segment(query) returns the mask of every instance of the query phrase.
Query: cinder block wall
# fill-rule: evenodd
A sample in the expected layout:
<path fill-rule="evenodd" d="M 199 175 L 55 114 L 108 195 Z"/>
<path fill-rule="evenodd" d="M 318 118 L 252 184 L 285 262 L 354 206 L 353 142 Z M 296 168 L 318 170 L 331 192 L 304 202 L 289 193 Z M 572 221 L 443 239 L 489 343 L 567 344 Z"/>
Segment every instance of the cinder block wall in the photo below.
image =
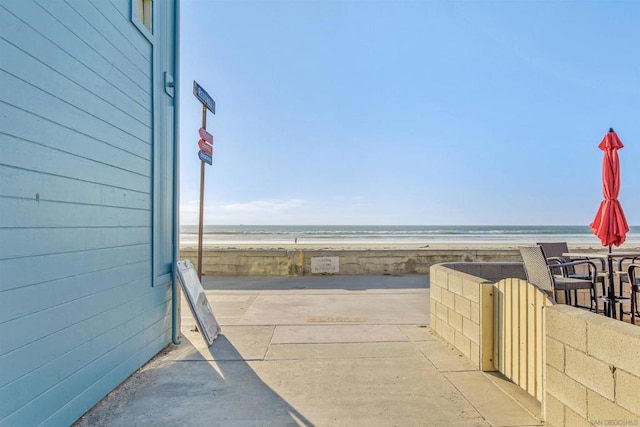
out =
<path fill-rule="evenodd" d="M 558 305 L 545 308 L 546 333 L 545 346 L 545 373 L 544 416 L 548 426 L 622 425 L 640 425 L 640 327 L 628 324 L 567 305 Z"/>
<path fill-rule="evenodd" d="M 491 294 L 493 287 L 492 282 L 484 279 L 458 270 L 463 268 L 463 263 L 454 265 L 450 264 L 440 264 L 432 266 L 430 270 L 430 326 L 435 333 L 448 342 L 469 359 L 480 370 L 494 370 L 492 361 L 493 339 L 492 311 L 493 305 Z"/>
<path fill-rule="evenodd" d="M 526 280 L 526 275 L 523 264 L 522 262 L 451 262 L 443 264 L 443 266 L 477 277 L 481 278 L 494 283 L 506 278 L 517 278 Z"/>

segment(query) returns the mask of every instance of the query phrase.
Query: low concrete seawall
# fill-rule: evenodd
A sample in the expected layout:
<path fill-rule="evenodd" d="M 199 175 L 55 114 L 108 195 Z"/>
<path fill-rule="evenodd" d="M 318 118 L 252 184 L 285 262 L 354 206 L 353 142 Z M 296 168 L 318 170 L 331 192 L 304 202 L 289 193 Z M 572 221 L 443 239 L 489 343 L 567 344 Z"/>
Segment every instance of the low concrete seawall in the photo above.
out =
<path fill-rule="evenodd" d="M 277 249 L 204 249 L 203 254 L 203 275 L 250 275 L 273 276 L 321 274 L 331 273 L 344 275 L 409 274 L 428 274 L 431 266 L 438 263 L 461 262 L 522 262 L 518 249 L 430 249 L 375 249 L 345 250 L 341 249 L 319 250 L 303 249 L 299 250 Z M 197 250 L 190 248 L 182 248 L 180 255 L 180 259 L 190 259 L 196 266 L 197 262 Z M 325 269 L 317 262 L 319 258 L 326 258 L 333 269 Z"/>

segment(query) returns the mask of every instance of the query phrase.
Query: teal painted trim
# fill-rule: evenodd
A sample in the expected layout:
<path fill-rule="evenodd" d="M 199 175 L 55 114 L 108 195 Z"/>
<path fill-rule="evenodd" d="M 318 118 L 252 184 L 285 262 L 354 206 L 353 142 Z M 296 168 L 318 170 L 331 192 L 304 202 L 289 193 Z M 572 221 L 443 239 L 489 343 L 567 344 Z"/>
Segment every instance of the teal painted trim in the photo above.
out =
<path fill-rule="evenodd" d="M 154 72 L 152 93 L 153 101 L 153 126 L 152 163 L 153 177 L 152 181 L 153 261 L 153 279 L 152 286 L 166 286 L 170 285 L 173 257 L 173 202 L 171 198 L 173 194 L 174 169 L 172 157 L 174 153 L 175 139 L 175 96 L 166 95 L 166 75 L 173 76 L 175 65 L 174 42 L 175 35 L 174 0 L 156 3 L 155 13 L 157 25 L 156 37 L 157 42 L 152 51 Z"/>
<path fill-rule="evenodd" d="M 148 39 L 151 44 L 155 44 L 155 38 L 153 33 L 149 31 L 145 25 L 139 20 L 137 16 L 136 5 L 136 0 L 130 0 L 131 10 L 131 15 L 130 20 L 143 35 Z M 152 28 L 155 28 L 156 24 L 155 13 L 155 8 L 152 4 Z"/>
<path fill-rule="evenodd" d="M 171 271 L 172 279 L 172 342 L 176 345 L 180 345 L 178 325 L 178 303 L 179 295 L 177 285 L 177 265 L 179 254 L 179 146 L 179 118 L 180 70 L 179 61 L 180 53 L 179 49 L 180 19 L 180 0 L 175 0 L 174 7 L 174 80 L 175 84 L 174 91 L 174 116 L 173 177 L 173 242 L 172 265 Z"/>
<path fill-rule="evenodd" d="M 157 57 L 156 51 L 157 46 L 153 44 L 151 54 L 151 67 L 152 71 L 151 103 L 152 112 L 151 117 L 151 126 L 152 130 L 151 141 L 152 146 L 151 155 L 151 178 L 150 182 L 151 192 L 151 251 L 151 286 L 155 287 L 158 283 L 155 272 L 157 263 L 158 230 L 157 205 L 157 182 L 156 159 L 158 147 L 156 146 L 157 136 L 157 119 L 158 109 L 156 99 Z M 132 14 L 135 15 L 135 0 L 131 0 L 132 10 Z M 153 10 L 155 13 L 155 6 Z"/>
<path fill-rule="evenodd" d="M 156 170 L 157 161 L 156 160 L 158 146 L 156 145 L 158 132 L 157 128 L 158 124 L 157 116 L 158 112 L 157 97 L 157 92 L 156 88 L 158 75 L 158 57 L 157 50 L 159 46 L 155 45 L 149 37 L 150 34 L 144 25 L 137 17 L 135 6 L 136 0 L 131 0 L 131 5 L 132 21 L 145 36 L 149 39 L 152 44 L 151 55 L 151 107 L 152 111 L 151 118 L 151 126 L 152 130 L 151 141 L 152 148 L 151 153 L 151 238 L 152 242 L 151 247 L 151 286 L 155 287 L 160 283 L 156 274 L 156 268 L 158 261 L 158 251 L 157 247 L 159 243 L 158 232 L 159 227 L 157 203 L 157 187 L 158 173 Z M 155 19 L 156 7 L 152 7 L 152 28 L 155 28 L 157 20 Z"/>

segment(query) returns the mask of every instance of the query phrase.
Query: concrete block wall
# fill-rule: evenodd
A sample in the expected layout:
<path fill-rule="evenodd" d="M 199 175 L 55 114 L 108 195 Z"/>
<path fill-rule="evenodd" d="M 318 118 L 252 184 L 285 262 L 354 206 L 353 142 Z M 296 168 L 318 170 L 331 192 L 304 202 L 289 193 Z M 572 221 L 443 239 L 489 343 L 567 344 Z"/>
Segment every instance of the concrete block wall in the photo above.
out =
<path fill-rule="evenodd" d="M 545 308 L 546 333 L 545 344 L 545 390 L 543 404 L 545 420 L 549 426 L 630 425 L 640 425 L 640 328 L 635 326 L 566 305 L 557 305 Z"/>
<path fill-rule="evenodd" d="M 445 266 L 458 271 L 493 282 L 497 282 L 506 278 L 517 278 L 526 280 L 526 275 L 523 264 L 522 262 L 504 262 L 462 262 L 446 263 Z"/>
<path fill-rule="evenodd" d="M 430 327 L 438 335 L 453 346 L 470 360 L 480 370 L 494 370 L 492 361 L 493 337 L 492 312 L 493 308 L 492 293 L 493 286 L 492 282 L 449 267 L 448 263 L 431 266 L 430 273 Z"/>

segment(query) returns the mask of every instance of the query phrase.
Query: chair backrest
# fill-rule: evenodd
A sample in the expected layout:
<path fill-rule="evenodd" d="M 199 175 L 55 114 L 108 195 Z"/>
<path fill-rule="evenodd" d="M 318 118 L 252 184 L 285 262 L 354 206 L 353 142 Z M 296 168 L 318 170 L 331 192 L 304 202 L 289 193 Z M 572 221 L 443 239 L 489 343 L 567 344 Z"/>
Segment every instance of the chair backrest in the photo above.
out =
<path fill-rule="evenodd" d="M 549 257 L 563 257 L 563 253 L 568 253 L 568 246 L 566 242 L 542 242 L 540 243 L 536 243 L 536 245 L 542 246 L 546 256 Z"/>
<path fill-rule="evenodd" d="M 547 262 L 547 257 L 544 250 L 539 244 L 535 246 L 525 246 L 519 247 L 520 253 L 524 263 L 524 266 L 527 277 L 527 281 L 535 285 L 541 289 L 548 291 L 553 292 L 554 288 L 554 279 Z"/>
<path fill-rule="evenodd" d="M 563 253 L 569 252 L 567 242 L 541 242 L 536 244 L 542 247 L 547 258 L 564 258 Z M 575 270 L 573 266 L 570 266 L 565 269 L 568 274 L 574 274 Z M 567 263 L 571 259 L 566 259 Z"/>
<path fill-rule="evenodd" d="M 634 263 L 630 264 L 627 268 L 628 276 L 629 283 L 632 284 L 632 289 L 634 285 L 636 288 L 640 286 L 640 264 L 634 257 Z"/>

